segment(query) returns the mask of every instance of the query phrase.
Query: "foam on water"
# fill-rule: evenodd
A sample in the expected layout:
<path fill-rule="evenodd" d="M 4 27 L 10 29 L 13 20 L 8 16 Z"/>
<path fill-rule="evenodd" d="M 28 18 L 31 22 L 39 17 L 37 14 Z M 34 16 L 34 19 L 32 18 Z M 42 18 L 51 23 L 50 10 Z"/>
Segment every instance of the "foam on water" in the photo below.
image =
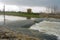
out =
<path fill-rule="evenodd" d="M 47 21 L 45 20 L 39 23 L 35 23 L 37 24 L 31 26 L 30 29 L 39 30 L 40 32 L 44 32 L 48 34 L 52 34 L 60 37 L 60 22 Z M 59 37 L 59 39 L 60 39 L 60 38 Z"/>

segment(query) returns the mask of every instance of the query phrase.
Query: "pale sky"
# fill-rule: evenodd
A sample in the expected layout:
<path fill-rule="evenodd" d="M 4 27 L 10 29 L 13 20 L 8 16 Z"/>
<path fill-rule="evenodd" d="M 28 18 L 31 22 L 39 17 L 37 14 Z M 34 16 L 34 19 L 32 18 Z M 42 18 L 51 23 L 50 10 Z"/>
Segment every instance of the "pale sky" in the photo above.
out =
<path fill-rule="evenodd" d="M 33 12 L 46 12 L 48 10 L 45 10 L 54 6 L 54 5 L 58 7 L 59 9 L 60 5 L 59 7 L 60 0 L 0 0 L 0 8 L 2 11 L 4 3 L 6 7 L 6 11 L 26 11 L 26 9 L 31 8 Z M 49 10 L 50 12 L 50 9 Z"/>
<path fill-rule="evenodd" d="M 5 4 L 5 11 L 22 11 L 27 12 L 27 9 L 30 8 L 32 9 L 32 12 L 45 12 L 46 11 L 46 7 L 42 7 L 34 6 L 21 6 L 20 4 L 20 6 L 8 4 Z M 5 3 L 1 3 L 0 1 L 0 10 L 3 10 L 4 4 Z"/>

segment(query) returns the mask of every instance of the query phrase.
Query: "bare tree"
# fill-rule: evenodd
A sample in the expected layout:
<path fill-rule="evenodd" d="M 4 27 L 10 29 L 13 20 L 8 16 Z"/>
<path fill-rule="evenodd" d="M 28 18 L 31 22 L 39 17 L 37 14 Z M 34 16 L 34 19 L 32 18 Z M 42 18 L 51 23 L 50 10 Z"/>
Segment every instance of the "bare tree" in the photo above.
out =
<path fill-rule="evenodd" d="M 52 8 L 53 13 L 56 14 L 58 11 L 58 6 L 54 5 Z"/>
<path fill-rule="evenodd" d="M 53 5 L 51 4 L 50 3 L 49 8 L 51 8 L 51 13 L 52 13 L 56 14 L 58 11 L 58 6 L 54 4 Z"/>

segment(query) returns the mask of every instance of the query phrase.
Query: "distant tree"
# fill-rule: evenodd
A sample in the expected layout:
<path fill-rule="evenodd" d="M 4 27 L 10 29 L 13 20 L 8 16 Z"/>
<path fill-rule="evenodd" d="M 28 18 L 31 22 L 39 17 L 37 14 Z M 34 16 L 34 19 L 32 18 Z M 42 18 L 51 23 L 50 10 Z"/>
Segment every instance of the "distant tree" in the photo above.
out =
<path fill-rule="evenodd" d="M 51 9 L 52 9 L 52 12 L 56 14 L 58 11 L 58 6 L 54 5 Z"/>

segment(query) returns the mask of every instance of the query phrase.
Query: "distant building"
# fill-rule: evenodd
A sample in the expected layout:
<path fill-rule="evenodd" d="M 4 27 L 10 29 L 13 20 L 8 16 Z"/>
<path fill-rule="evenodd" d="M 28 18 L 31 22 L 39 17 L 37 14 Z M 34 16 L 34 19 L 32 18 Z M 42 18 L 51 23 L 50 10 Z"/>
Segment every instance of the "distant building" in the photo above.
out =
<path fill-rule="evenodd" d="M 32 11 L 33 10 L 29 8 L 28 10 L 27 8 L 27 12 L 29 15 Z M 27 19 L 31 19 L 30 15 L 28 18 L 27 16 Z"/>
<path fill-rule="evenodd" d="M 27 8 L 27 13 L 31 13 L 32 11 L 33 10 L 29 8 L 28 10 Z"/>

